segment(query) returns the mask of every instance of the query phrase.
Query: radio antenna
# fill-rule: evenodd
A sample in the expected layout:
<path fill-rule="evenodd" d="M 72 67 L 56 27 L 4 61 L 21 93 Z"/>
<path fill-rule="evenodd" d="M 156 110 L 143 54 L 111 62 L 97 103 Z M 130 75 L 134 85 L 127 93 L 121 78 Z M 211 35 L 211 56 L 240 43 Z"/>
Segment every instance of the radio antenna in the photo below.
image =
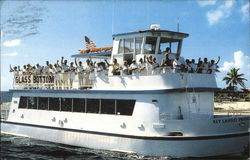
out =
<path fill-rule="evenodd" d="M 179 16 L 177 19 L 177 32 L 179 32 Z"/>

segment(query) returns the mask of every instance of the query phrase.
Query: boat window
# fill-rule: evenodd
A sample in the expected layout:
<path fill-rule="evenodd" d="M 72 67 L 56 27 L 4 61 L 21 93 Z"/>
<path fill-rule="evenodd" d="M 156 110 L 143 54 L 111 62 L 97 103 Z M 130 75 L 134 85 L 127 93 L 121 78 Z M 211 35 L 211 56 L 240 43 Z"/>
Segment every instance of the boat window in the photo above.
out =
<path fill-rule="evenodd" d="M 28 108 L 31 109 L 37 109 L 37 97 L 28 97 Z"/>
<path fill-rule="evenodd" d="M 72 98 L 61 98 L 61 111 L 72 111 Z"/>
<path fill-rule="evenodd" d="M 134 43 L 134 39 L 132 38 L 130 39 L 121 39 L 119 42 L 119 46 L 118 53 L 121 54 L 126 54 L 130 53 L 133 54 L 134 52 L 135 47 Z"/>
<path fill-rule="evenodd" d="M 165 37 L 161 38 L 160 43 L 159 52 L 160 54 L 160 52 L 163 53 L 165 52 L 167 47 L 169 47 L 171 49 L 171 53 L 172 53 L 176 54 L 177 52 L 179 42 L 175 40 L 167 38 L 163 38 Z"/>
<path fill-rule="evenodd" d="M 141 52 L 142 38 L 136 38 L 135 41 L 135 52 L 136 54 L 140 54 Z"/>
<path fill-rule="evenodd" d="M 48 110 L 48 98 L 46 97 L 39 97 L 38 100 L 38 109 L 44 110 Z"/>
<path fill-rule="evenodd" d="M 146 53 L 144 54 L 155 54 L 156 46 L 157 37 L 146 37 L 145 48 L 144 52 Z"/>
<path fill-rule="evenodd" d="M 124 51 L 125 55 L 127 53 L 133 53 L 134 51 L 134 46 L 135 48 L 134 43 L 134 39 L 125 39 L 124 44 Z"/>
<path fill-rule="evenodd" d="M 135 100 L 117 100 L 117 113 L 115 114 L 120 115 L 132 115 L 135 103 Z"/>
<path fill-rule="evenodd" d="M 99 104 L 99 99 L 87 99 L 87 113 L 99 113 L 99 106 L 100 102 Z"/>
<path fill-rule="evenodd" d="M 57 97 L 55 98 L 49 97 L 51 98 L 45 97 L 26 97 L 20 96 L 19 108 L 37 109 L 42 110 L 64 111 L 77 112 L 83 112 L 101 114 L 125 115 L 127 115 L 132 116 L 135 104 L 135 100 L 126 100 L 104 99 L 97 99 L 71 98 L 61 98 Z"/>
<path fill-rule="evenodd" d="M 25 97 L 21 96 L 19 104 L 19 108 L 27 108 L 27 97 Z"/>
<path fill-rule="evenodd" d="M 49 98 L 49 110 L 59 111 L 60 107 L 60 102 L 59 98 Z"/>
<path fill-rule="evenodd" d="M 119 40 L 119 45 L 118 54 L 123 54 L 124 52 L 124 40 L 122 39 Z"/>
<path fill-rule="evenodd" d="M 101 114 L 115 114 L 115 100 L 109 99 L 101 99 Z"/>
<path fill-rule="evenodd" d="M 75 98 L 73 100 L 73 112 L 85 112 L 85 99 Z"/>

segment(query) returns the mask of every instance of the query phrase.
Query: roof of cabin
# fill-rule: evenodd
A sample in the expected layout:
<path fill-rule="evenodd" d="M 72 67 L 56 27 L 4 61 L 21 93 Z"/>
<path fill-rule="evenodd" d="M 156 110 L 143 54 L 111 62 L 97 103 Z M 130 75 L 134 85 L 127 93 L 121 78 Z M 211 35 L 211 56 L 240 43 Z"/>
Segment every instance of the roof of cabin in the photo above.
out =
<path fill-rule="evenodd" d="M 185 38 L 189 36 L 189 34 L 185 33 L 172 31 L 166 30 L 141 30 L 133 32 L 121 33 L 117 34 L 113 34 L 113 37 L 128 35 L 140 33 L 153 33 L 151 34 L 158 33 L 169 33 L 171 35 L 177 35 L 183 37 L 181 38 Z"/>
<path fill-rule="evenodd" d="M 72 57 L 75 58 L 73 57 L 78 58 L 87 58 L 91 57 L 94 58 L 109 59 L 111 55 L 112 52 L 111 51 L 109 52 L 105 52 L 91 53 L 81 54 L 77 54 L 70 56 Z"/>

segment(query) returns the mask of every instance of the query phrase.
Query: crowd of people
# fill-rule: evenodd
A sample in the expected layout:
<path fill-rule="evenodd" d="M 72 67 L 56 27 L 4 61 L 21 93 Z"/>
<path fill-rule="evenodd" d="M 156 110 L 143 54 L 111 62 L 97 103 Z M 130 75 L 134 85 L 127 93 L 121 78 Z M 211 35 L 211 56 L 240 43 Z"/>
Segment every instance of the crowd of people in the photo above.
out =
<path fill-rule="evenodd" d="M 187 73 L 199 73 L 214 74 L 218 69 L 218 64 L 220 60 L 219 56 L 217 62 L 214 60 L 208 61 L 208 59 L 204 57 L 203 61 L 199 57 L 197 64 L 194 59 L 191 60 L 187 59 L 185 60 L 177 55 L 170 54 L 170 50 L 168 47 L 166 50 L 165 56 L 160 64 L 157 62 L 156 58 L 151 55 L 139 59 L 138 64 L 134 58 L 132 61 L 124 61 L 122 66 L 119 64 L 115 58 L 114 58 L 112 63 L 110 63 L 106 60 L 103 62 L 94 63 L 91 59 L 87 59 L 84 64 L 76 59 L 68 65 L 68 61 L 62 57 L 61 59 L 61 63 L 59 63 L 59 60 L 54 64 L 49 63 L 49 61 L 46 61 L 46 65 L 42 66 L 38 64 L 33 66 L 29 64 L 23 66 L 23 69 L 19 66 L 15 66 L 12 68 L 10 64 L 10 72 L 14 72 L 15 76 L 22 75 L 29 75 L 33 74 L 40 75 L 45 74 L 49 75 L 53 75 L 55 79 L 55 87 L 59 89 L 60 88 L 73 88 L 73 82 L 76 76 L 78 76 L 79 87 L 86 86 L 92 86 L 92 81 L 91 77 L 94 77 L 96 73 L 106 71 L 109 66 L 113 75 L 147 75 L 173 72 L 176 73 L 182 72 Z"/>

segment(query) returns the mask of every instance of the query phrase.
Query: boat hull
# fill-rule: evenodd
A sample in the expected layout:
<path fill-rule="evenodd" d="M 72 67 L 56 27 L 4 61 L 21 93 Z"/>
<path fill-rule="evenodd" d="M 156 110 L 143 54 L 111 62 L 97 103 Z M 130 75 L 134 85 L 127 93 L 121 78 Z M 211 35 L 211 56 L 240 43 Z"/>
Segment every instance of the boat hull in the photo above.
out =
<path fill-rule="evenodd" d="M 110 150 L 127 152 L 139 154 L 149 156 L 159 156 L 179 158 L 184 157 L 202 157 L 215 156 L 236 154 L 240 154 L 244 152 L 249 143 L 249 132 L 241 133 L 224 135 L 208 136 L 194 137 L 174 136 L 159 136 L 155 137 L 127 135 L 108 133 L 99 132 L 57 127 L 44 126 L 29 124 L 18 123 L 14 122 L 2 121 L 1 124 L 1 131 L 2 133 L 28 137 L 46 141 L 71 145 L 76 146 L 98 149 Z"/>

